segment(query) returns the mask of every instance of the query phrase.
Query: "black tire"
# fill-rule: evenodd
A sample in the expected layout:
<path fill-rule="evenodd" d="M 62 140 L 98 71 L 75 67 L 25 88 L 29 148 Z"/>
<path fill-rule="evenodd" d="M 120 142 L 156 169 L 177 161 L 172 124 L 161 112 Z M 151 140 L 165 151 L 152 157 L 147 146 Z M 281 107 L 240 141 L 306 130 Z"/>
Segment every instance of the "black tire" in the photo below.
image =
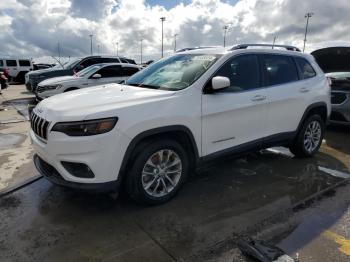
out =
<path fill-rule="evenodd" d="M 308 117 L 303 123 L 299 130 L 297 135 L 292 143 L 289 148 L 290 150 L 296 157 L 303 158 L 311 157 L 318 152 L 322 142 L 324 136 L 325 124 L 323 120 L 320 115 L 315 114 Z M 304 141 L 306 134 L 306 132 L 308 128 L 311 123 L 315 122 L 315 121 L 319 124 L 321 133 L 320 138 L 318 143 L 311 151 L 307 150 L 307 146 L 305 145 Z"/>
<path fill-rule="evenodd" d="M 188 154 L 181 145 L 177 142 L 173 140 L 167 139 L 159 139 L 140 144 L 135 150 L 136 154 L 132 158 L 132 162 L 129 166 L 129 170 L 126 174 L 126 191 L 131 198 L 135 201 L 140 204 L 152 205 L 156 205 L 164 203 L 168 201 L 175 196 L 186 180 L 190 169 L 190 166 Z M 182 169 L 180 177 L 177 183 L 173 188 L 172 191 L 163 196 L 153 196 L 146 192 L 143 186 L 142 181 L 142 172 L 145 166 L 148 159 L 160 150 L 171 150 L 176 153 L 181 160 Z"/>

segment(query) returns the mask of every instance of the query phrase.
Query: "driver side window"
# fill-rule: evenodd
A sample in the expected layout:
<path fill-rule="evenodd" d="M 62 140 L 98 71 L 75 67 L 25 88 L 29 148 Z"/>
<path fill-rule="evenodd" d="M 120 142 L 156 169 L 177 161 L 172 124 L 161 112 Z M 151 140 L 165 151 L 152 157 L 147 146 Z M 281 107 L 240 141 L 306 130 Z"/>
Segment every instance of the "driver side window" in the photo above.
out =
<path fill-rule="evenodd" d="M 240 55 L 242 56 L 235 57 L 231 59 L 223 65 L 215 75 L 216 76 L 221 76 L 229 78 L 230 82 L 230 87 L 224 89 L 223 92 L 240 92 L 252 89 L 260 88 L 259 62 L 257 55 Z"/>

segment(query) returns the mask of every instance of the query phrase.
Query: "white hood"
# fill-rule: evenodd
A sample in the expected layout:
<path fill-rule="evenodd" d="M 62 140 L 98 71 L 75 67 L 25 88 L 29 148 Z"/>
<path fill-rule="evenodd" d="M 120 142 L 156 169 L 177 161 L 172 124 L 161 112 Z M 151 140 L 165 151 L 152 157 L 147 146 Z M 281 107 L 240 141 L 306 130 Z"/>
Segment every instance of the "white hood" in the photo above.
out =
<path fill-rule="evenodd" d="M 50 121 L 76 121 L 85 119 L 92 115 L 95 116 L 102 114 L 109 113 L 114 114 L 116 109 L 164 99 L 171 97 L 176 92 L 172 91 L 157 90 L 116 84 L 110 84 L 106 85 L 77 90 L 53 96 L 44 100 L 38 104 L 34 111 Z"/>
<path fill-rule="evenodd" d="M 55 85 L 60 84 L 68 82 L 77 81 L 81 80 L 81 77 L 73 76 L 62 76 L 58 77 L 55 77 L 47 79 L 39 83 L 40 86 Z"/>

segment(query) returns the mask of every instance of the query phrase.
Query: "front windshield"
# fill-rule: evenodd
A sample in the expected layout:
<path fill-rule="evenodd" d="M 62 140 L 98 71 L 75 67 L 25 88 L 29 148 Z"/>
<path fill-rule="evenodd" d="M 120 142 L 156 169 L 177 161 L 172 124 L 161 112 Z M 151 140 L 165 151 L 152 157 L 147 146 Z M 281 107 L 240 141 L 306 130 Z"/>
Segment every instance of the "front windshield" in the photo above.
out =
<path fill-rule="evenodd" d="M 127 85 L 138 86 L 142 87 L 166 90 L 170 90 L 177 91 L 186 88 L 192 84 L 205 72 L 219 59 L 220 55 L 192 54 L 178 54 L 150 65 L 150 66 L 129 78 L 126 82 Z"/>
<path fill-rule="evenodd" d="M 89 76 L 98 70 L 103 66 L 101 65 L 96 64 L 91 66 L 90 66 L 76 73 L 76 74 L 78 77 L 82 77 Z"/>
<path fill-rule="evenodd" d="M 63 65 L 63 68 L 66 69 L 73 68 L 77 63 L 81 61 L 81 59 L 75 59 L 73 60 L 68 62 Z"/>

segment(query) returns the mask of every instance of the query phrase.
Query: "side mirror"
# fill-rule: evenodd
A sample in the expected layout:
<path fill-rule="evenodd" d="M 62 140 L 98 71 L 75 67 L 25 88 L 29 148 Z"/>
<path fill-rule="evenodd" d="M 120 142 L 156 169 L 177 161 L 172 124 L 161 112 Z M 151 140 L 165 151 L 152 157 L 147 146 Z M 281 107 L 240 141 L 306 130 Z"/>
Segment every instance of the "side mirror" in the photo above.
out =
<path fill-rule="evenodd" d="M 212 78 L 212 88 L 215 92 L 215 90 L 220 90 L 229 87 L 231 83 L 230 84 L 230 79 L 226 77 L 221 76 L 217 76 Z"/>
<path fill-rule="evenodd" d="M 101 74 L 94 74 L 94 76 L 93 74 L 91 78 L 94 79 L 100 79 L 101 78 Z"/>

